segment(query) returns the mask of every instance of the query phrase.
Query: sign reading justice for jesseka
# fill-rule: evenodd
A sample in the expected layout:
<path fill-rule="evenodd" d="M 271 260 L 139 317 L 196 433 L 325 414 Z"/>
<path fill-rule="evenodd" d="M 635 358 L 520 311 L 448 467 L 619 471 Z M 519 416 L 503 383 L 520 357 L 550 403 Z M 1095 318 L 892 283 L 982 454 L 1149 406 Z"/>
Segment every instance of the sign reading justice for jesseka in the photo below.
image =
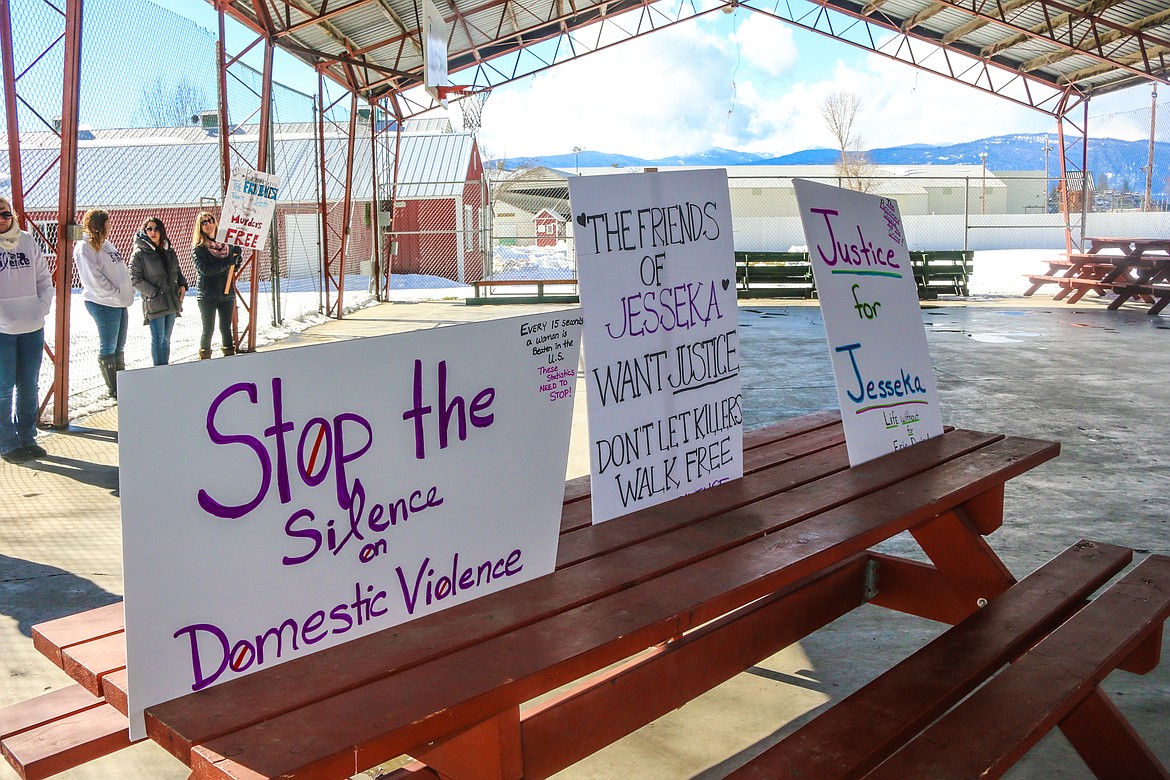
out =
<path fill-rule="evenodd" d="M 943 429 L 936 385 L 921 315 L 917 290 L 896 200 L 797 179 L 794 184 L 829 343 L 850 463 L 855 465 L 943 433 Z"/>

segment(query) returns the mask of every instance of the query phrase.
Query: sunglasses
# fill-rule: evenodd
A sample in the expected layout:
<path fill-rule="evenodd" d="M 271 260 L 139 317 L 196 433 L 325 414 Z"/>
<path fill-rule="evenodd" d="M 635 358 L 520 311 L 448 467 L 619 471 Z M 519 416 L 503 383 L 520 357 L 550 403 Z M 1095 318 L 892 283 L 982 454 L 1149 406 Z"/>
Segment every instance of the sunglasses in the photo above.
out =
<path fill-rule="evenodd" d="M 215 224 L 216 220 L 213 218 L 205 218 L 200 220 L 200 226 L 211 224 Z"/>
<path fill-rule="evenodd" d="M 145 232 L 159 232 L 159 228 L 155 226 L 148 226 L 144 228 Z"/>
<path fill-rule="evenodd" d="M 10 219 L 13 217 L 13 213 L 10 211 L 0 211 L 0 218 L 5 219 Z"/>

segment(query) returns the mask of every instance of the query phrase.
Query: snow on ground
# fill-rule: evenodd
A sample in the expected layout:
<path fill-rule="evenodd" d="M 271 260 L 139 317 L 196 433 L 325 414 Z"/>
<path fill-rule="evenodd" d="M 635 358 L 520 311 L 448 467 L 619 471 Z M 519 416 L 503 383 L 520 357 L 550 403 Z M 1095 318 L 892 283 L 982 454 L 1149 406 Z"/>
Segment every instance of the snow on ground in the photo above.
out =
<path fill-rule="evenodd" d="M 970 296 L 1021 296 L 1029 285 L 1024 276 L 1031 274 L 1043 274 L 1048 268 L 1046 260 L 1059 258 L 1064 251 L 1063 247 L 1050 249 L 997 250 L 979 250 L 974 253 L 973 273 L 969 282 Z"/>

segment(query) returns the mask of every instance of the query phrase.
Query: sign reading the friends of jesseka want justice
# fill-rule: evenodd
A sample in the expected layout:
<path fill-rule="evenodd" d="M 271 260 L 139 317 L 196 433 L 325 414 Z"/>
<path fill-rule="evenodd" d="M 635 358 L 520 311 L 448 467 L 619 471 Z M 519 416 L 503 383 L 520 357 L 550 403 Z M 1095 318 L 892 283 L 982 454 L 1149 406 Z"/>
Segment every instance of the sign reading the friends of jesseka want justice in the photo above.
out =
<path fill-rule="evenodd" d="M 584 342 L 591 467 L 593 522 L 597 523 L 743 476 L 739 341 L 731 215 L 726 174 L 717 170 L 574 177 L 569 183 L 582 307 L 585 318 Z"/>
<path fill-rule="evenodd" d="M 850 462 L 853 466 L 943 433 L 940 407 L 915 282 L 896 200 L 797 179 L 794 184 L 828 339 Z"/>
<path fill-rule="evenodd" d="M 144 708 L 530 580 L 553 571 L 559 534 L 581 325 L 579 309 L 208 361 L 127 372 L 120 377 L 120 443 L 127 653 L 132 737 L 144 736 Z"/>

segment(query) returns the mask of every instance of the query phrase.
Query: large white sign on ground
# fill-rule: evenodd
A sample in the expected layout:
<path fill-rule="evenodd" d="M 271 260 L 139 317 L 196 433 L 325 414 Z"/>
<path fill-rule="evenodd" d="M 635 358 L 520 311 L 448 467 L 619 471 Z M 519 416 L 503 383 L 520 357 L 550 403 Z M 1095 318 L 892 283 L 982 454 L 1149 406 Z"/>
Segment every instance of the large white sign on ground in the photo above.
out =
<path fill-rule="evenodd" d="M 897 204 L 891 199 L 797 179 L 794 185 L 825 325 L 851 466 L 943 433 L 937 389 L 925 335 L 917 291 Z"/>
<path fill-rule="evenodd" d="M 144 708 L 550 573 L 555 567 L 581 327 L 580 310 L 572 310 L 129 372 L 120 377 L 120 448 L 127 648 L 132 736 L 144 737 Z"/>
<path fill-rule="evenodd" d="M 739 341 L 731 213 L 726 175 L 721 169 L 572 178 L 569 182 L 581 300 L 585 318 L 585 366 L 590 444 L 593 521 L 597 523 L 743 476 Z"/>
<path fill-rule="evenodd" d="M 239 246 L 244 249 L 260 251 L 264 248 L 272 221 L 282 179 L 276 175 L 241 167 L 233 169 L 223 209 L 219 219 L 216 240 Z"/>

